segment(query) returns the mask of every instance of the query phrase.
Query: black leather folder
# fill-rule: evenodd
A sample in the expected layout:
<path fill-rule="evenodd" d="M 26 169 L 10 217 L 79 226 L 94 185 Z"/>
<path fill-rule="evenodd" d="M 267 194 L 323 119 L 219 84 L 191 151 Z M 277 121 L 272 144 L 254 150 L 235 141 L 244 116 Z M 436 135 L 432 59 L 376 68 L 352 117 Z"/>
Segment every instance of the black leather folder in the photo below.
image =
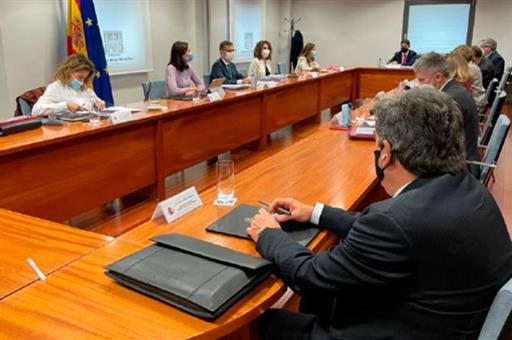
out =
<path fill-rule="evenodd" d="M 220 315 L 258 284 L 270 275 L 272 269 L 271 263 L 264 259 L 237 252 L 227 248 L 179 234 L 173 233 L 152 238 L 155 244 L 135 253 L 107 266 L 106 274 L 118 282 L 134 290 L 169 304 L 191 314 L 206 319 L 214 319 Z"/>
<path fill-rule="evenodd" d="M 226 215 L 216 221 L 206 228 L 207 231 L 248 239 L 251 237 L 247 234 L 246 228 L 250 225 L 250 221 L 260 208 L 255 206 L 241 204 Z M 294 240 L 305 246 L 321 231 L 315 226 L 309 223 L 301 223 L 293 221 L 281 223 L 282 229 L 288 233 Z"/>
<path fill-rule="evenodd" d="M 42 119 L 26 119 L 28 120 L 15 121 L 10 123 L 4 124 L 0 126 L 0 136 L 5 136 L 25 131 L 38 128 L 42 126 Z"/>

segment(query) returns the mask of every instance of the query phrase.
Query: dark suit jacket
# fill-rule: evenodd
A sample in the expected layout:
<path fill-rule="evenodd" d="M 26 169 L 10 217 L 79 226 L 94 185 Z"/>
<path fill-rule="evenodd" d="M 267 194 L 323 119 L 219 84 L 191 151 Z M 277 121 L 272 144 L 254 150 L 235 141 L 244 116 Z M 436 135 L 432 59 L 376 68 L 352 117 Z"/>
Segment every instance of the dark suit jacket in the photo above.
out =
<path fill-rule="evenodd" d="M 389 62 L 393 62 L 394 61 L 405 66 L 412 66 L 414 63 L 417 57 L 416 51 L 410 50 L 409 49 L 406 60 L 406 64 L 402 64 L 402 52 L 400 51 L 396 52 L 393 57 L 393 58 L 390 59 Z"/>
<path fill-rule="evenodd" d="M 335 299 L 330 319 L 318 318 L 313 329 L 311 339 L 476 339 L 494 297 L 498 290 L 512 274 L 512 253 L 510 239 L 502 216 L 492 196 L 473 176 L 465 172 L 456 174 L 445 174 L 433 177 L 420 177 L 407 186 L 397 197 L 372 204 L 362 213 L 352 213 L 325 206 L 318 225 L 344 238 L 341 243 L 318 255 L 294 241 L 283 230 L 266 228 L 260 235 L 256 248 L 264 258 L 274 262 L 278 276 L 299 295 L 321 300 L 330 297 Z"/>
<path fill-rule="evenodd" d="M 466 159 L 480 161 L 478 150 L 479 121 L 477 108 L 473 98 L 459 82 L 452 79 L 445 86 L 442 90 L 453 98 L 457 103 L 463 115 L 464 120 L 464 124 L 466 152 Z M 476 176 L 478 175 L 478 167 L 472 165 L 469 170 Z"/>
<path fill-rule="evenodd" d="M 496 77 L 495 73 L 496 73 L 495 67 L 493 62 L 490 59 L 483 57 L 478 64 L 482 74 L 482 80 L 484 88 L 488 89 L 487 88 L 491 80 Z"/>
<path fill-rule="evenodd" d="M 292 69 L 293 70 L 296 68 L 299 56 L 302 51 L 304 47 L 304 40 L 301 31 L 297 30 L 294 34 L 292 38 L 290 52 L 290 61 Z"/>
<path fill-rule="evenodd" d="M 225 63 L 224 63 L 220 57 L 212 66 L 210 78 L 211 80 L 221 78 L 225 78 L 224 84 L 236 84 L 238 79 L 241 79 L 245 78 L 244 75 L 237 71 L 235 63 L 230 63 L 231 73 L 229 72 Z"/>
<path fill-rule="evenodd" d="M 496 71 L 495 76 L 500 80 L 503 75 L 505 67 L 505 62 L 502 56 L 496 51 L 493 51 L 486 57 L 493 62 Z"/>

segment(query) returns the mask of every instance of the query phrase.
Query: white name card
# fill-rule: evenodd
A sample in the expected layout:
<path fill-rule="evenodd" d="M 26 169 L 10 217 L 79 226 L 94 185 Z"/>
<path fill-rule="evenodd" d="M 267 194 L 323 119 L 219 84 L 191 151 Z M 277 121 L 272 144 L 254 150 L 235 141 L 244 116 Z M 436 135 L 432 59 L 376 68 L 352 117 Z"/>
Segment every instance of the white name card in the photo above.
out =
<path fill-rule="evenodd" d="M 343 72 L 345 70 L 343 66 L 339 66 L 339 71 Z"/>
<path fill-rule="evenodd" d="M 111 120 L 114 125 L 133 120 L 133 117 L 131 111 L 127 109 L 122 109 L 124 110 L 119 110 L 110 115 Z"/>
<path fill-rule="evenodd" d="M 195 187 L 192 187 L 180 193 L 161 202 L 159 202 L 151 218 L 152 220 L 157 218 L 163 215 L 167 223 L 170 223 L 182 216 L 199 207 L 203 205 Z"/>
<path fill-rule="evenodd" d="M 317 78 L 319 76 L 317 72 L 310 72 L 311 77 L 313 78 Z"/>
<path fill-rule="evenodd" d="M 218 92 L 214 92 L 207 95 L 207 96 L 210 102 L 212 102 L 216 101 L 221 100 L 221 97 L 219 93 Z"/>

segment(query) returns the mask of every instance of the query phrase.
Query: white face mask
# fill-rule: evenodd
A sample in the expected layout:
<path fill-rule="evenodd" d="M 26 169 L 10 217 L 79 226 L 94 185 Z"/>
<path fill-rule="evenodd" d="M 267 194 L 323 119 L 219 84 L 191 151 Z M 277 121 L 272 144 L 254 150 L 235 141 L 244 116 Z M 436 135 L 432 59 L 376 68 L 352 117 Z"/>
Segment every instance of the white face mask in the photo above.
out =
<path fill-rule="evenodd" d="M 234 52 L 226 52 L 225 56 L 225 60 L 229 62 L 231 62 L 233 60 L 234 56 Z"/>
<path fill-rule="evenodd" d="M 262 57 L 266 59 L 267 58 L 268 58 L 270 54 L 270 50 L 268 49 L 263 49 L 262 52 Z"/>

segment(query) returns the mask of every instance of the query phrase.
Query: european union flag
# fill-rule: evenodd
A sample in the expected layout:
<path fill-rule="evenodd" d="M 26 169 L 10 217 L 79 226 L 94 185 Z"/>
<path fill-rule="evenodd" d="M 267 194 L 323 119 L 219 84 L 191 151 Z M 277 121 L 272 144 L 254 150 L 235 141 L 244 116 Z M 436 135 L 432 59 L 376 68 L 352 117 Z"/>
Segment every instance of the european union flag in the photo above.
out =
<path fill-rule="evenodd" d="M 111 85 L 107 67 L 106 59 L 98 22 L 94 6 L 93 0 L 80 0 L 79 3 L 83 26 L 88 57 L 94 64 L 96 69 L 96 73 L 93 79 L 93 86 L 96 93 L 101 99 L 105 101 L 107 106 L 110 106 L 114 104 Z"/>

